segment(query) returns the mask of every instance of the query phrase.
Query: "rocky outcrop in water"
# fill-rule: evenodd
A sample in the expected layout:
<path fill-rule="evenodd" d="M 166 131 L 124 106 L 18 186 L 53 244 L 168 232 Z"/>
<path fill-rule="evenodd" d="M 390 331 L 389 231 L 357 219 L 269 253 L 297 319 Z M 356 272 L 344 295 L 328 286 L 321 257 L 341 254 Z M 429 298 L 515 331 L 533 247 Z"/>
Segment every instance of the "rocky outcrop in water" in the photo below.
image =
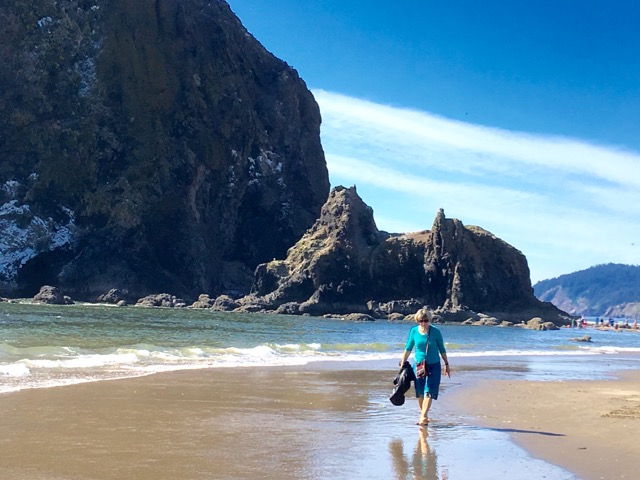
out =
<path fill-rule="evenodd" d="M 192 299 L 202 292 L 248 291 L 256 264 L 282 256 L 316 220 L 329 191 L 328 175 L 319 136 L 320 118 L 318 106 L 295 70 L 266 51 L 245 29 L 224 1 L 184 0 L 3 0 L 0 7 L 0 148 L 0 295 L 32 296 L 43 283 L 57 285 L 74 298 L 91 300 L 115 287 L 132 299 L 151 293 L 168 291 Z"/>
<path fill-rule="evenodd" d="M 165 293 L 159 294 L 152 294 L 144 297 L 140 299 L 136 302 L 135 306 L 140 307 L 154 307 L 177 308 L 183 308 L 187 306 L 187 304 L 184 300 L 179 298 L 174 295 L 169 294 Z"/>
<path fill-rule="evenodd" d="M 40 303 L 54 305 L 69 305 L 74 304 L 73 300 L 69 297 L 63 294 L 57 287 L 45 285 L 39 291 L 32 299 L 33 303 Z"/>
<path fill-rule="evenodd" d="M 459 220 L 446 218 L 443 210 L 438 211 L 431 230 L 409 234 L 395 235 L 377 230 L 373 217 L 373 212 L 357 194 L 356 188 L 335 187 L 323 207 L 319 219 L 289 251 L 285 259 L 262 264 L 257 268 L 252 295 L 240 301 L 248 308 L 258 306 L 284 313 L 307 313 L 316 315 L 328 313 L 379 313 L 384 302 L 405 300 L 413 306 L 426 305 L 440 315 L 443 320 L 462 321 L 474 316 L 476 312 L 490 313 L 504 320 L 527 321 L 533 317 L 542 317 L 556 323 L 565 323 L 564 313 L 551 305 L 541 302 L 534 297 L 526 259 L 521 252 L 480 227 L 466 226 Z"/>

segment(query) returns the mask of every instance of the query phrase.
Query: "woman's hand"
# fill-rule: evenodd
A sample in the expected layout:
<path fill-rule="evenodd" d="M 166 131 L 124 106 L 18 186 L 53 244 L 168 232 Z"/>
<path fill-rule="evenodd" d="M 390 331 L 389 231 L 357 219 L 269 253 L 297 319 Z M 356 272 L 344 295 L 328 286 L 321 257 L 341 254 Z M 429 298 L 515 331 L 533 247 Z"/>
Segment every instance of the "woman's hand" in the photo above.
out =
<path fill-rule="evenodd" d="M 448 363 L 445 363 L 445 371 L 446 375 L 450 378 L 451 376 L 450 371 L 450 367 Z"/>

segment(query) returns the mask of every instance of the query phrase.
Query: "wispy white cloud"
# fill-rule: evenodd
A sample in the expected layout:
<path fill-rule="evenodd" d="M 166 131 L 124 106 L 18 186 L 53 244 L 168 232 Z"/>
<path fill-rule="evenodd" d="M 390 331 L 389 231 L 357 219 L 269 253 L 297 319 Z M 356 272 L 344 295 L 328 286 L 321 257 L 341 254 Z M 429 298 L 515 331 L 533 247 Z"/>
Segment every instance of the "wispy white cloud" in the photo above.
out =
<path fill-rule="evenodd" d="M 598 145 L 570 138 L 554 137 L 490 128 L 447 119 L 424 112 L 390 107 L 316 89 L 314 94 L 320 105 L 323 119 L 322 137 L 332 184 L 356 184 L 363 199 L 373 207 L 379 228 L 392 231 L 429 229 L 437 208 L 443 207 L 447 216 L 484 227 L 522 251 L 528 258 L 534 281 L 608 262 L 640 263 L 640 223 L 636 220 L 640 210 L 640 154 L 619 148 Z"/>

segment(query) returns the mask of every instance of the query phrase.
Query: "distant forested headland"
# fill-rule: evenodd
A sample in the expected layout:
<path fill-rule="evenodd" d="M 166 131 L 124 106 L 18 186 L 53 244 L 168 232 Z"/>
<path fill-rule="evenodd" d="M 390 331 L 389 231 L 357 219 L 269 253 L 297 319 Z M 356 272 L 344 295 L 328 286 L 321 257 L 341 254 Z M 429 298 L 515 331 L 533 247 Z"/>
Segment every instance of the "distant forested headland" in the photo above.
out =
<path fill-rule="evenodd" d="M 640 315 L 640 266 L 609 263 L 588 268 L 588 269 L 560 276 L 556 278 L 540 281 L 533 286 L 535 295 L 541 300 L 550 302 L 566 312 L 576 315 L 591 316 L 619 316 L 636 317 Z"/>

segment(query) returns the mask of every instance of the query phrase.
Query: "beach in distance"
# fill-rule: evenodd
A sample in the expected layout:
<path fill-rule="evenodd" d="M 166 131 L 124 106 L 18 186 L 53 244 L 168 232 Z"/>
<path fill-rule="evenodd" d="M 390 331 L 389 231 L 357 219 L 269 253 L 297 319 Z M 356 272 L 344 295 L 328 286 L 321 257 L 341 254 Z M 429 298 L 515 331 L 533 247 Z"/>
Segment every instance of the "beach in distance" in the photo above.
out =
<path fill-rule="evenodd" d="M 410 323 L 348 322 L 316 318 L 86 307 L 2 306 L 0 311 L 0 422 L 2 445 L 0 477 L 4 479 L 204 479 L 284 478 L 289 479 L 416 479 L 504 478 L 515 479 L 571 479 L 632 478 L 640 451 L 640 335 L 634 332 L 580 331 L 538 332 L 504 328 L 442 325 L 453 377 L 444 379 L 441 397 L 435 402 L 429 427 L 415 426 L 418 413 L 412 389 L 401 408 L 387 401 Z M 590 333 L 594 342 L 585 346 L 571 338 Z"/>

